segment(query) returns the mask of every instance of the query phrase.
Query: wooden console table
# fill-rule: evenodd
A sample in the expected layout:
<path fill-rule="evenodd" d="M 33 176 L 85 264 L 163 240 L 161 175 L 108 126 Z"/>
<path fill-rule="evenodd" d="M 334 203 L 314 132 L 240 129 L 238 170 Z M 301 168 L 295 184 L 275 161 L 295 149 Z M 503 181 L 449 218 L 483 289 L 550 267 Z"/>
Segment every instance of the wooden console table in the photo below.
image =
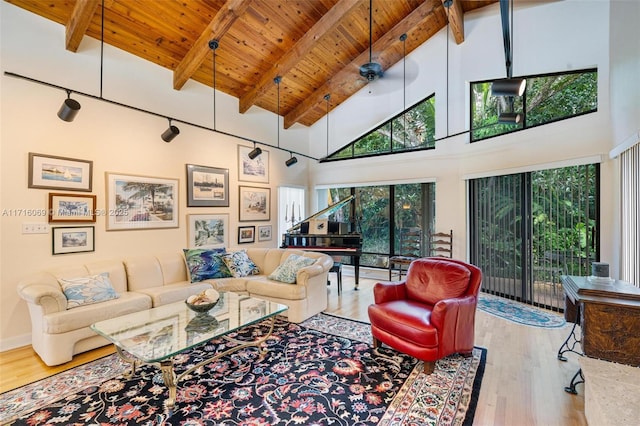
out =
<path fill-rule="evenodd" d="M 565 294 L 565 320 L 574 323 L 574 328 L 558 352 L 558 359 L 566 360 L 563 355 L 567 351 L 579 353 L 573 349 L 576 343 L 580 343 L 582 348 L 581 355 L 633 366 L 640 367 L 640 296 L 640 289 L 625 281 L 613 280 L 607 284 L 597 282 L 588 277 L 572 276 L 562 276 L 561 280 Z M 579 371 L 573 379 L 570 387 L 566 388 L 567 392 L 575 393 L 575 381 L 581 372 Z M 581 338 L 575 337 L 575 325 L 581 327 Z M 569 343 L 573 339 L 573 344 Z"/>

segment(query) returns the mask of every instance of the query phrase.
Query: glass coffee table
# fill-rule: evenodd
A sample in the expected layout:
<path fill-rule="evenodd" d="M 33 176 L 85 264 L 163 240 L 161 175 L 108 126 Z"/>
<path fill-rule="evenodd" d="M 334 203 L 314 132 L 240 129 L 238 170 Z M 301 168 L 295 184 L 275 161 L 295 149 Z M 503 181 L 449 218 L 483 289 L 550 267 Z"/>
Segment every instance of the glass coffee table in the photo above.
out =
<path fill-rule="evenodd" d="M 151 364 L 160 368 L 165 385 L 169 388 L 169 395 L 164 405 L 167 409 L 172 410 L 175 404 L 177 383 L 198 368 L 231 353 L 250 346 L 260 347 L 271 335 L 274 327 L 276 315 L 286 311 L 288 306 L 261 299 L 229 292 L 220 293 L 219 302 L 207 313 L 197 314 L 188 308 L 184 302 L 178 302 L 94 323 L 91 328 L 114 344 L 120 357 L 131 365 L 130 375 L 134 375 L 139 364 Z M 236 344 L 225 351 L 215 353 L 209 358 L 176 376 L 173 365 L 173 356 L 216 337 L 221 337 Z M 244 341 L 228 336 L 239 329 L 267 319 L 271 320 L 268 324 L 268 331 L 254 340 Z M 261 356 L 266 355 L 266 348 L 262 347 Z"/>

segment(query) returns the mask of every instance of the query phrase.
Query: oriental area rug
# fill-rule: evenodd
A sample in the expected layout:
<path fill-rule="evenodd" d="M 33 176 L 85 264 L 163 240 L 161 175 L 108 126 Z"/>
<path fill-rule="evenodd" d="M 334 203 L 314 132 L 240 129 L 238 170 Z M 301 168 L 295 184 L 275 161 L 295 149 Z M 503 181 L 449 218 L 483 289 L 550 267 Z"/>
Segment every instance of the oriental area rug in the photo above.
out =
<path fill-rule="evenodd" d="M 486 361 L 486 348 L 474 348 L 472 357 L 451 356 L 437 362 L 435 372 L 428 376 L 422 373 L 422 363 L 386 347 L 375 349 L 371 347 L 370 324 L 319 313 L 301 324 L 290 323 L 281 317 L 277 319 L 273 335 L 265 342 L 268 352 L 260 358 L 258 348 L 246 348 L 199 368 L 178 384 L 176 405 L 171 413 L 164 412 L 163 403 L 168 393 L 159 370 L 153 366 L 143 366 L 130 378 L 125 377 L 126 365 L 114 354 L 40 381 L 0 395 L 0 423 L 15 425 L 79 425 L 88 424 L 111 425 L 349 425 L 471 425 Z M 177 374 L 231 344 L 223 339 L 215 339 L 173 358 Z M 268 329 L 264 324 L 255 324 L 238 331 L 237 338 L 261 335 Z"/>

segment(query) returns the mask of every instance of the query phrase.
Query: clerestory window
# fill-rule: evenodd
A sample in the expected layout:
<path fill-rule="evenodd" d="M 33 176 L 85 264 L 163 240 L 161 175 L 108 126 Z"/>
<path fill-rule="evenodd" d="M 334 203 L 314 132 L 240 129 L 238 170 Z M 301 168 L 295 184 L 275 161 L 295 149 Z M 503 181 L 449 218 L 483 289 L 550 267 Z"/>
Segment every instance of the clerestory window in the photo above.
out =
<path fill-rule="evenodd" d="M 471 83 L 470 97 L 471 121 L 471 143 L 496 136 L 577 116 L 597 111 L 597 69 L 589 69 L 575 71 L 540 75 L 526 76 L 527 84 L 523 97 L 491 96 L 491 86 L 492 80 Z M 511 113 L 511 117 L 520 114 L 520 121 L 500 119 Z"/>

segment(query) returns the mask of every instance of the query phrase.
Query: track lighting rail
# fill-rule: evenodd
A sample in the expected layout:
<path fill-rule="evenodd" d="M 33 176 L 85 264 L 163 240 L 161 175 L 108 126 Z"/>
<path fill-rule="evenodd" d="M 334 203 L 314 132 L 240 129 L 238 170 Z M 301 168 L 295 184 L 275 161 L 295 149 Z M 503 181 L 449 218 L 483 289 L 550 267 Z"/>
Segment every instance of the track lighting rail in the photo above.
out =
<path fill-rule="evenodd" d="M 108 103 L 114 105 L 126 108 L 151 115 L 171 120 L 174 122 L 180 123 L 226 136 L 232 137 L 244 141 L 264 146 L 282 151 L 313 160 L 319 161 L 319 159 L 306 154 L 294 151 L 274 145 L 216 129 L 168 116 L 158 113 L 122 103 L 117 101 L 71 89 L 51 83 L 43 81 L 26 76 L 11 72 L 5 70 L 4 74 L 7 76 L 25 80 L 34 83 L 65 91 L 68 93 L 72 93 Z"/>

